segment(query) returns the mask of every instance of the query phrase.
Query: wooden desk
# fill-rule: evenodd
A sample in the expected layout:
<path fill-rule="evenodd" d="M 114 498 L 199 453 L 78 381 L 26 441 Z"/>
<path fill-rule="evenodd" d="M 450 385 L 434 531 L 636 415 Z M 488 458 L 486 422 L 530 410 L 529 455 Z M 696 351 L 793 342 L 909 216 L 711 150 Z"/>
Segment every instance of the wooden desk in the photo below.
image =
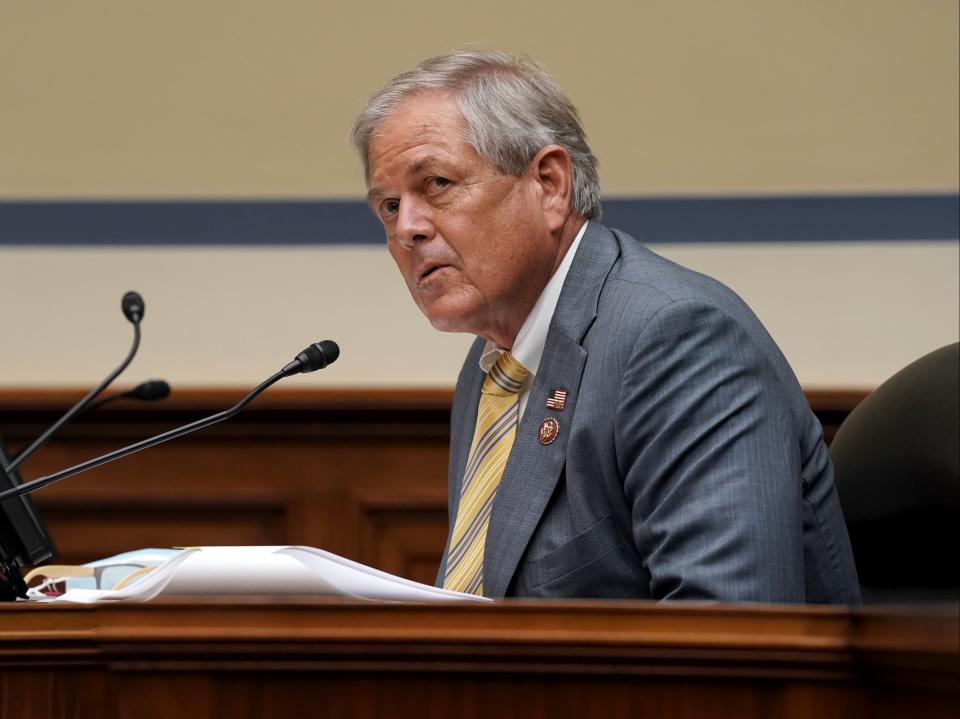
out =
<path fill-rule="evenodd" d="M 831 608 L 592 602 L 505 601 L 492 604 L 387 604 L 309 599 L 274 602 L 254 598 L 166 602 L 107 606 L 0 606 L 0 717 L 148 718 L 373 717 L 691 717 L 957 717 L 960 646 L 957 605 L 857 611 Z"/>

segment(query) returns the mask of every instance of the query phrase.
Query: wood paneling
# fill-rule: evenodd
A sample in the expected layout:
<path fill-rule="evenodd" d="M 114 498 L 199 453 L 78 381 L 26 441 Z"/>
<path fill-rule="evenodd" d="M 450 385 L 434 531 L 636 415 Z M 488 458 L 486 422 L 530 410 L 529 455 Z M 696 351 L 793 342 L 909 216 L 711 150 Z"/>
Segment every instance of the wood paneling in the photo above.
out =
<path fill-rule="evenodd" d="M 692 717 L 874 719 L 881 717 L 956 717 L 960 644 L 956 605 L 872 610 L 812 607 L 657 604 L 645 602 L 502 601 L 483 605 L 456 603 L 401 604 L 285 599 L 220 599 L 105 606 L 0 605 L 0 717 L 74 718 L 235 717 L 254 719 L 282 716 L 391 717 L 643 717 L 687 719 Z"/>
<path fill-rule="evenodd" d="M 61 563 L 80 563 L 137 547 L 218 544 L 301 544 L 320 547 L 395 574 L 433 583 L 446 533 L 446 473 L 450 390 L 276 390 L 259 397 L 241 414 L 227 422 L 68 479 L 37 492 L 34 496 L 59 550 Z M 114 404 L 80 417 L 22 466 L 23 480 L 41 476 L 226 408 L 243 397 L 243 390 L 180 390 L 163 403 Z M 0 395 L 0 432 L 14 449 L 34 439 L 84 393 L 64 390 L 1 390 Z M 841 420 L 863 396 L 862 392 L 812 392 L 810 400 L 830 437 Z"/>

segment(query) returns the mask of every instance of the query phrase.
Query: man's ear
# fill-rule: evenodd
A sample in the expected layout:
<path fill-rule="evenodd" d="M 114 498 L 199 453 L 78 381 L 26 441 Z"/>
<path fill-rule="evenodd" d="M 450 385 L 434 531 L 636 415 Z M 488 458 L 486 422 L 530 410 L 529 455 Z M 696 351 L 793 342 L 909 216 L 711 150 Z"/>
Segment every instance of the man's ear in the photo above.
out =
<path fill-rule="evenodd" d="M 540 150 L 531 160 L 530 170 L 541 191 L 542 210 L 550 230 L 557 231 L 565 224 L 571 212 L 572 194 L 572 165 L 568 153 L 561 146 L 549 145 Z"/>

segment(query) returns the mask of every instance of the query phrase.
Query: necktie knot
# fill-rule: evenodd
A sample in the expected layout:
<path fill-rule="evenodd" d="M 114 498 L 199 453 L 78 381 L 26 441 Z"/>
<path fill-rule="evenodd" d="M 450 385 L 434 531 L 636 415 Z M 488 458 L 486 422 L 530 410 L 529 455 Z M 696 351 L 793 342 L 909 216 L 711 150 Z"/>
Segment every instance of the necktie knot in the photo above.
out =
<path fill-rule="evenodd" d="M 530 374 L 528 370 L 514 358 L 510 352 L 504 352 L 489 371 L 482 390 L 484 394 L 505 396 L 519 393 Z"/>

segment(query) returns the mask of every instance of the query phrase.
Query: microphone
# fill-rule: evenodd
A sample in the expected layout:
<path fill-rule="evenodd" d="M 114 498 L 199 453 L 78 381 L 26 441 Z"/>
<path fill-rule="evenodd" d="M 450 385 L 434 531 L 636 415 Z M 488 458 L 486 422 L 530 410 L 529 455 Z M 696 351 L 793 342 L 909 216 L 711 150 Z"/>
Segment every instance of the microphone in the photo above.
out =
<path fill-rule="evenodd" d="M 123 372 L 133 359 L 139 347 L 141 334 L 140 325 L 144 312 L 144 303 L 142 297 L 136 291 L 128 291 L 122 298 L 121 307 L 124 314 L 134 326 L 134 337 L 133 344 L 128 354 L 121 364 L 32 443 L 16 455 L 4 468 L 9 472 L 14 471 L 39 448 L 48 441 L 53 434 L 74 417 L 88 407 L 93 400 L 100 394 Z"/>
<path fill-rule="evenodd" d="M 312 372 L 327 366 L 336 360 L 340 353 L 338 345 L 329 339 L 309 346 L 287 365 L 257 386 L 234 406 L 226 410 L 119 449 L 58 472 L 0 491 L 0 502 L 29 493 L 65 478 L 152 447 L 227 419 L 237 414 L 254 398 L 279 380 L 294 374 Z"/>
<path fill-rule="evenodd" d="M 280 371 L 284 378 L 299 373 L 307 373 L 322 369 L 335 361 L 339 356 L 340 350 L 338 344 L 331 340 L 325 340 L 309 346 Z"/>
<path fill-rule="evenodd" d="M 170 385 L 163 379 L 154 379 L 145 381 L 119 396 L 127 396 L 131 398 L 147 401 L 156 401 L 165 398 L 170 395 L 171 391 Z"/>
<path fill-rule="evenodd" d="M 119 399 L 129 398 L 147 401 L 155 401 L 163 399 L 170 395 L 171 390 L 169 384 L 163 379 L 146 380 L 130 390 L 97 400 L 88 406 L 86 410 L 91 411 L 104 405 Z"/>
<path fill-rule="evenodd" d="M 121 304 L 122 310 L 127 319 L 132 323 L 136 324 L 142 321 L 145 309 L 142 297 L 136 291 L 129 291 L 124 294 Z"/>

